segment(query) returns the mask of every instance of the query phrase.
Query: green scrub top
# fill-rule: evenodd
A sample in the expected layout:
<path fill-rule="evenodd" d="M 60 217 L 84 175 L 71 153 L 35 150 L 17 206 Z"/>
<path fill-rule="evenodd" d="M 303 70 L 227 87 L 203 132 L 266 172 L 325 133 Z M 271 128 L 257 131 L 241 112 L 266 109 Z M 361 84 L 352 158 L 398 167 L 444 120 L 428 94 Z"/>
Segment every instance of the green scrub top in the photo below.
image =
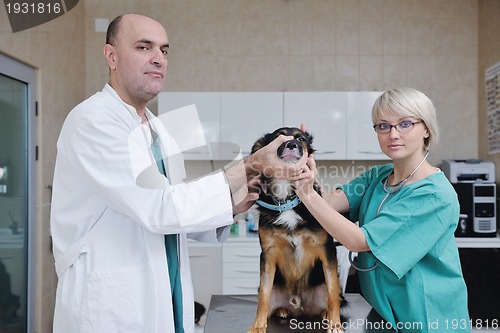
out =
<path fill-rule="evenodd" d="M 181 287 L 180 269 L 178 257 L 178 235 L 174 234 L 169 234 L 164 236 L 165 240 L 165 245 L 170 282 L 172 297 L 173 314 L 174 320 L 175 333 L 184 333 L 183 320 L 182 285 Z M 164 158 L 162 153 L 160 140 L 155 132 L 151 131 L 153 142 L 150 148 L 157 164 L 158 169 L 162 174 L 168 178 L 167 170 L 164 163 Z"/>
<path fill-rule="evenodd" d="M 358 221 L 370 248 L 371 252 L 358 253 L 358 267 L 372 267 L 376 262 L 379 266 L 371 271 L 365 272 L 359 271 L 360 286 L 364 297 L 381 316 L 388 322 L 388 326 L 400 332 L 471 332 L 467 304 L 467 289 L 463 278 L 459 256 L 454 234 L 459 218 L 459 205 L 456 193 L 448 180 L 441 171 L 414 183 L 404 186 L 398 191 L 388 196 L 377 215 L 379 206 L 386 194 L 383 188 L 384 181 L 390 174 L 393 168 L 392 163 L 374 167 L 341 188 L 347 196 L 350 206 L 350 217 L 352 221 Z"/>

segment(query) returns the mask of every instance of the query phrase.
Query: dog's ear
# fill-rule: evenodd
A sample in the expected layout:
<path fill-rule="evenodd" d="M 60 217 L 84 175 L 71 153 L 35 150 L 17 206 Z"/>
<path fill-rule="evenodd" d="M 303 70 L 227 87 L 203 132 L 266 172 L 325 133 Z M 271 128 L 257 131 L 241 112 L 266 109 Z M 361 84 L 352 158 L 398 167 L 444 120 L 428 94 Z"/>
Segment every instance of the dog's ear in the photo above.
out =
<path fill-rule="evenodd" d="M 261 183 L 260 186 L 262 190 L 263 193 L 267 195 L 268 195 L 269 191 L 268 190 L 268 184 L 266 183 Z"/>
<path fill-rule="evenodd" d="M 310 133 L 306 131 L 305 133 L 304 131 L 304 135 L 308 144 L 312 145 L 313 141 L 313 137 L 311 133 L 310 135 Z"/>
<path fill-rule="evenodd" d="M 261 142 L 262 138 L 260 139 L 254 143 L 254 144 L 251 149 L 251 154 L 255 153 L 255 152 L 263 147 L 263 146 Z"/>
<path fill-rule="evenodd" d="M 252 154 L 256 152 L 258 150 L 262 148 L 274 140 L 273 133 L 267 133 L 257 140 L 252 147 L 251 152 Z"/>
<path fill-rule="evenodd" d="M 312 154 L 316 151 L 313 146 L 313 135 L 306 131 L 304 133 L 308 148 L 308 154 Z"/>
<path fill-rule="evenodd" d="M 260 184 L 259 184 L 261 188 L 263 193 L 267 195 L 269 194 L 269 187 L 270 179 L 267 177 L 263 175 L 261 177 Z"/>

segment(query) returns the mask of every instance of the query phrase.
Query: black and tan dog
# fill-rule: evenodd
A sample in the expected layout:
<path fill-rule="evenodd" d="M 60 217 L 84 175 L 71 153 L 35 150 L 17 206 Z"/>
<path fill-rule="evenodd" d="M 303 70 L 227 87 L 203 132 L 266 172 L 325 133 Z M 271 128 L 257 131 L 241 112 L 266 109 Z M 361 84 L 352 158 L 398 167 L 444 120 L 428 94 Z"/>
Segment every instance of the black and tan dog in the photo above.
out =
<path fill-rule="evenodd" d="M 258 202 L 259 216 L 259 238 L 261 247 L 260 266 L 260 283 L 258 295 L 258 305 L 255 321 L 248 333 L 262 333 L 266 331 L 268 317 L 274 314 L 280 318 L 320 316 L 328 322 L 328 332 L 341 332 L 340 307 L 344 303 L 338 276 L 336 250 L 333 238 L 327 233 L 295 195 L 291 183 L 286 180 L 271 179 L 263 175 L 261 179 L 261 192 Z M 277 152 L 281 159 L 290 163 L 296 163 L 314 152 L 311 135 L 296 128 L 285 127 L 265 135 L 256 142 L 252 148 L 253 153 L 266 145 L 282 134 L 295 137 L 280 146 Z M 315 190 L 321 194 L 319 186 L 315 183 Z"/>

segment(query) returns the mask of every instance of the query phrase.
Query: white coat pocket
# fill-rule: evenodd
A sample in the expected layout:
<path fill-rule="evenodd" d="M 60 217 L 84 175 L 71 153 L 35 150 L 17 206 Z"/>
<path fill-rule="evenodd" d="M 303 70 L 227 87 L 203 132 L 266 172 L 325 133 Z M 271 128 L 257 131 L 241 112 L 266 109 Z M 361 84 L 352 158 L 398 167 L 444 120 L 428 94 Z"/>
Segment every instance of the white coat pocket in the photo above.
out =
<path fill-rule="evenodd" d="M 152 328 L 150 326 L 153 321 L 151 317 L 154 312 L 151 308 L 152 290 L 152 286 L 149 265 L 146 263 L 143 264 L 115 269 L 95 271 L 89 274 L 87 285 L 88 289 L 87 298 L 86 311 L 84 311 L 88 317 L 83 321 L 89 325 L 85 325 L 88 332 L 97 333 L 128 333 L 151 332 Z"/>

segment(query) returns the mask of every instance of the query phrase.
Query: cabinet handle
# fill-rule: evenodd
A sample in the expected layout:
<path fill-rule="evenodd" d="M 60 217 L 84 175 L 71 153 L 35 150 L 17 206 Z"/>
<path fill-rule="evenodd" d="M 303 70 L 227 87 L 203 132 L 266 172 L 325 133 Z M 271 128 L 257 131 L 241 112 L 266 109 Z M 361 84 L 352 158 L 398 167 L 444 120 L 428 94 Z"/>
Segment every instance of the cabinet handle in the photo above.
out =
<path fill-rule="evenodd" d="M 337 152 L 335 151 L 319 151 L 315 152 L 315 154 L 333 154 Z"/>
<path fill-rule="evenodd" d="M 190 258 L 200 258 L 209 257 L 209 255 L 205 255 L 201 254 L 203 255 L 189 255 Z"/>
<path fill-rule="evenodd" d="M 365 154 L 379 155 L 383 154 L 383 152 L 379 152 L 367 151 L 358 151 L 358 153 Z"/>
<path fill-rule="evenodd" d="M 249 258 L 260 258 L 260 257 L 256 255 L 240 254 L 235 254 L 236 257 Z"/>
<path fill-rule="evenodd" d="M 260 269 L 259 271 L 253 270 L 234 270 L 235 272 L 244 273 L 260 273 Z"/>
<path fill-rule="evenodd" d="M 232 151 L 231 153 L 235 154 L 239 154 L 241 152 L 241 154 L 248 154 L 248 155 L 252 153 L 250 151 Z"/>

